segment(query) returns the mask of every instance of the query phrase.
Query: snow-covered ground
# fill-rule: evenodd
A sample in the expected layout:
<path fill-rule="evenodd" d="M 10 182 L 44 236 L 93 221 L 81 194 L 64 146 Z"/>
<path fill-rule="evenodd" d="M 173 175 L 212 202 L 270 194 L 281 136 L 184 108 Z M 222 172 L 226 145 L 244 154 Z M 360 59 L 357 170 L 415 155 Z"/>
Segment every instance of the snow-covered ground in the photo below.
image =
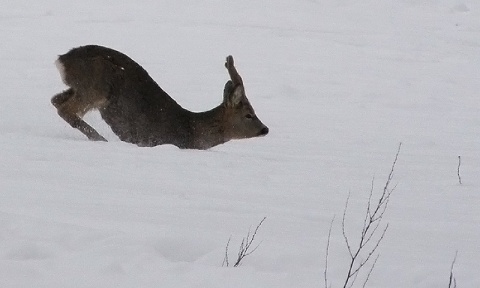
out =
<path fill-rule="evenodd" d="M 342 287 L 349 258 L 342 235 L 341 220 L 347 194 L 351 193 L 347 218 L 347 232 L 353 241 L 358 238 L 373 176 L 375 197 L 381 192 L 399 143 L 403 143 L 392 184 L 397 185 L 383 220 L 390 226 L 378 250 L 380 257 L 366 287 L 447 287 L 451 263 L 458 250 L 454 273 L 459 287 L 480 287 L 480 2 L 473 0 L 359 0 L 170 1 L 59 1 L 0 0 L 0 287 L 324 287 L 325 250 L 331 218 L 336 215 L 330 243 L 328 277 L 332 287 Z M 221 101 L 223 86 L 228 77 L 223 64 L 226 55 L 232 54 L 258 116 L 271 130 L 267 137 L 226 143 L 206 151 L 180 150 L 172 146 L 141 148 L 119 141 L 95 112 L 85 117 L 110 143 L 92 143 L 58 116 L 49 99 L 65 88 L 53 64 L 57 55 L 84 44 L 99 44 L 117 49 L 137 60 L 168 93 L 187 109 L 199 111 L 214 107 Z M 229 237 L 231 262 L 243 237 L 263 219 L 267 217 L 254 239 L 261 246 L 238 267 L 221 267 Z M 458 155 L 462 161 L 460 169 L 463 185 L 459 184 L 457 173 Z"/>

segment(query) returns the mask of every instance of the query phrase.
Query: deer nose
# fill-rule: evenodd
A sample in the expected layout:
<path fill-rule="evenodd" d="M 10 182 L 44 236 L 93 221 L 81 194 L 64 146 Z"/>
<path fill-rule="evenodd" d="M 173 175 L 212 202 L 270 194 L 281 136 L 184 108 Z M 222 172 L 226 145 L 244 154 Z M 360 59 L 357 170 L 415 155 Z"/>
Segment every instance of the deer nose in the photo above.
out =
<path fill-rule="evenodd" d="M 267 127 L 263 127 L 265 128 L 261 128 L 263 129 L 261 130 L 259 135 L 263 135 L 261 136 L 266 135 L 267 135 L 269 131 L 269 128 Z"/>

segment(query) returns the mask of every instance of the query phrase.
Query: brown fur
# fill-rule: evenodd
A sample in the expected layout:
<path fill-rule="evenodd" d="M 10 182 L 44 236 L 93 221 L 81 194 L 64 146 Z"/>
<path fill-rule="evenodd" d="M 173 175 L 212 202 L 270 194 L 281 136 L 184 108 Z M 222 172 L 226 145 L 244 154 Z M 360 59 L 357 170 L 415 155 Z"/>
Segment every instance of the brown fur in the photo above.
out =
<path fill-rule="evenodd" d="M 124 54 L 109 48 L 92 45 L 75 48 L 58 58 L 56 64 L 64 82 L 70 88 L 52 98 L 51 102 L 57 109 L 58 114 L 69 124 L 83 133 L 91 140 L 108 141 L 82 119 L 83 115 L 93 109 L 98 109 L 103 119 L 121 140 L 141 146 L 154 146 L 164 144 L 173 144 L 180 148 L 205 149 L 224 143 L 232 139 L 248 138 L 266 135 L 269 130 L 256 116 L 253 108 L 246 97 L 242 79 L 235 68 L 232 56 L 228 56 L 225 64 L 231 79 L 225 85 L 223 102 L 212 110 L 196 113 L 183 108 L 165 92 L 158 85 L 141 66 Z"/>

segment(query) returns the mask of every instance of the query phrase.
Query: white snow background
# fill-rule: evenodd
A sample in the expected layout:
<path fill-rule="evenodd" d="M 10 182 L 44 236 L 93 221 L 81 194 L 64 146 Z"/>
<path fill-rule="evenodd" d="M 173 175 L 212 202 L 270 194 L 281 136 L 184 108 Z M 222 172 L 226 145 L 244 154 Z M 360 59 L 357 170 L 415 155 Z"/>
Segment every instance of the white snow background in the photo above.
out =
<path fill-rule="evenodd" d="M 480 2 L 473 0 L 368 0 L 162 1 L 120 1 L 0 0 L 0 287 L 324 287 L 325 250 L 330 222 L 335 214 L 329 253 L 328 278 L 333 287 L 342 287 L 349 259 L 342 234 L 341 218 L 349 192 L 350 198 L 346 228 L 352 243 L 358 239 L 373 176 L 375 197 L 381 193 L 399 143 L 403 143 L 391 185 L 397 185 L 383 220 L 390 227 L 378 249 L 380 257 L 366 287 L 448 287 L 450 267 L 457 250 L 458 255 L 453 271 L 459 287 L 480 287 Z M 49 99 L 65 88 L 53 63 L 58 55 L 85 44 L 99 44 L 122 51 L 142 65 L 165 91 L 188 110 L 205 111 L 219 104 L 228 75 L 224 65 L 225 56 L 232 54 L 245 83 L 246 92 L 260 119 L 270 128 L 270 134 L 262 138 L 232 141 L 206 151 L 184 150 L 168 145 L 145 149 L 119 141 L 95 111 L 85 119 L 111 142 L 93 143 L 59 117 Z M 243 260 L 241 267 L 221 267 L 229 237 L 231 262 L 249 229 L 253 230 L 263 217 L 267 217 L 255 238 L 258 249 Z M 463 185 L 457 177 L 458 155 L 462 161 L 460 171 Z"/>

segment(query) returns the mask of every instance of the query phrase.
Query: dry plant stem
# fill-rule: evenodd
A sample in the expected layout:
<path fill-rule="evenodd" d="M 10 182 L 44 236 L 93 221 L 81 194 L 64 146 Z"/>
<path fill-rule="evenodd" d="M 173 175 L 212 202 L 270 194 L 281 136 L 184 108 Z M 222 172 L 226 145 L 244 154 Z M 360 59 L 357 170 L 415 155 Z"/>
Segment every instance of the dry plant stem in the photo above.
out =
<path fill-rule="evenodd" d="M 392 193 L 396 187 L 390 188 L 394 173 L 395 168 L 402 144 L 400 143 L 388 176 L 379 199 L 376 205 L 372 205 L 372 199 L 374 187 L 374 178 L 372 179 L 368 201 L 364 220 L 358 244 L 353 246 L 347 235 L 346 226 L 346 214 L 348 209 L 348 205 L 350 197 L 350 192 L 347 198 L 342 219 L 342 234 L 350 257 L 350 261 L 344 283 L 344 288 L 353 286 L 358 276 L 360 270 L 364 268 L 372 258 L 376 252 L 385 235 L 389 225 L 387 224 L 379 230 L 384 214 L 387 208 Z M 379 255 L 377 254 L 370 267 L 362 286 L 365 287 L 370 277 L 378 259 Z M 327 268 L 325 268 L 325 276 L 326 274 Z M 327 286 L 327 279 L 325 283 Z"/>
<path fill-rule="evenodd" d="M 352 287 L 355 281 L 358 276 L 358 272 L 363 268 L 374 254 L 385 235 L 388 228 L 388 223 L 384 228 L 380 236 L 376 241 L 374 245 L 363 260 L 357 261 L 362 251 L 364 253 L 365 246 L 370 243 L 381 222 L 385 210 L 383 208 L 381 215 L 375 218 L 367 213 L 366 221 L 362 229 L 359 243 L 356 249 L 352 249 L 345 227 L 345 219 L 348 206 L 349 195 L 346 203 L 342 220 L 342 232 L 350 257 L 350 262 L 349 266 L 343 287 Z M 370 269 L 363 286 L 365 286 L 373 270 L 378 258 L 378 254 Z"/>
<path fill-rule="evenodd" d="M 458 156 L 458 163 L 457 172 L 459 183 L 460 184 L 462 184 L 462 182 L 460 174 L 461 157 L 462 156 Z"/>
<path fill-rule="evenodd" d="M 324 277 L 325 288 L 328 288 L 328 276 L 327 278 L 328 270 L 328 263 L 329 249 L 330 245 L 331 233 L 333 225 L 335 218 L 335 216 L 334 216 L 331 221 L 328 234 L 327 241 L 325 258 L 325 262 Z"/>
<path fill-rule="evenodd" d="M 378 259 L 380 255 L 379 256 L 378 254 L 373 262 L 372 266 L 371 266 L 369 271 L 363 284 L 362 287 L 365 288 L 368 281 L 369 281 L 371 273 L 372 273 Z"/>
<path fill-rule="evenodd" d="M 261 243 L 256 246 L 252 249 L 252 245 L 254 241 L 258 231 L 260 227 L 263 223 L 265 221 L 266 217 L 264 217 L 259 223 L 256 227 L 252 234 L 249 229 L 247 236 L 243 238 L 239 248 L 239 250 L 237 254 L 237 259 L 233 267 L 238 267 L 246 256 L 250 255 L 254 252 L 255 252 Z M 232 237 L 230 237 L 227 243 L 225 253 L 225 257 L 222 266 L 230 267 L 229 266 L 228 251 L 231 238 Z"/>
<path fill-rule="evenodd" d="M 455 288 L 457 287 L 456 283 L 456 279 L 453 273 L 453 269 L 455 264 L 458 252 L 457 250 L 454 257 L 454 258 L 452 262 L 450 270 L 449 285 L 448 287 L 451 288 Z"/>
<path fill-rule="evenodd" d="M 231 235 L 226 245 L 224 260 L 223 259 L 222 267 L 227 266 L 225 267 L 229 267 L 228 250 L 231 239 Z"/>
<path fill-rule="evenodd" d="M 260 222 L 255 229 L 253 233 L 250 238 L 250 230 L 247 234 L 247 237 L 243 238 L 240 247 L 237 257 L 237 261 L 235 262 L 234 267 L 236 267 L 240 265 L 243 258 L 251 254 L 258 248 L 260 244 L 259 244 L 254 248 L 251 251 L 250 248 L 260 227 L 263 223 L 265 221 L 266 217 L 264 217 Z"/>

